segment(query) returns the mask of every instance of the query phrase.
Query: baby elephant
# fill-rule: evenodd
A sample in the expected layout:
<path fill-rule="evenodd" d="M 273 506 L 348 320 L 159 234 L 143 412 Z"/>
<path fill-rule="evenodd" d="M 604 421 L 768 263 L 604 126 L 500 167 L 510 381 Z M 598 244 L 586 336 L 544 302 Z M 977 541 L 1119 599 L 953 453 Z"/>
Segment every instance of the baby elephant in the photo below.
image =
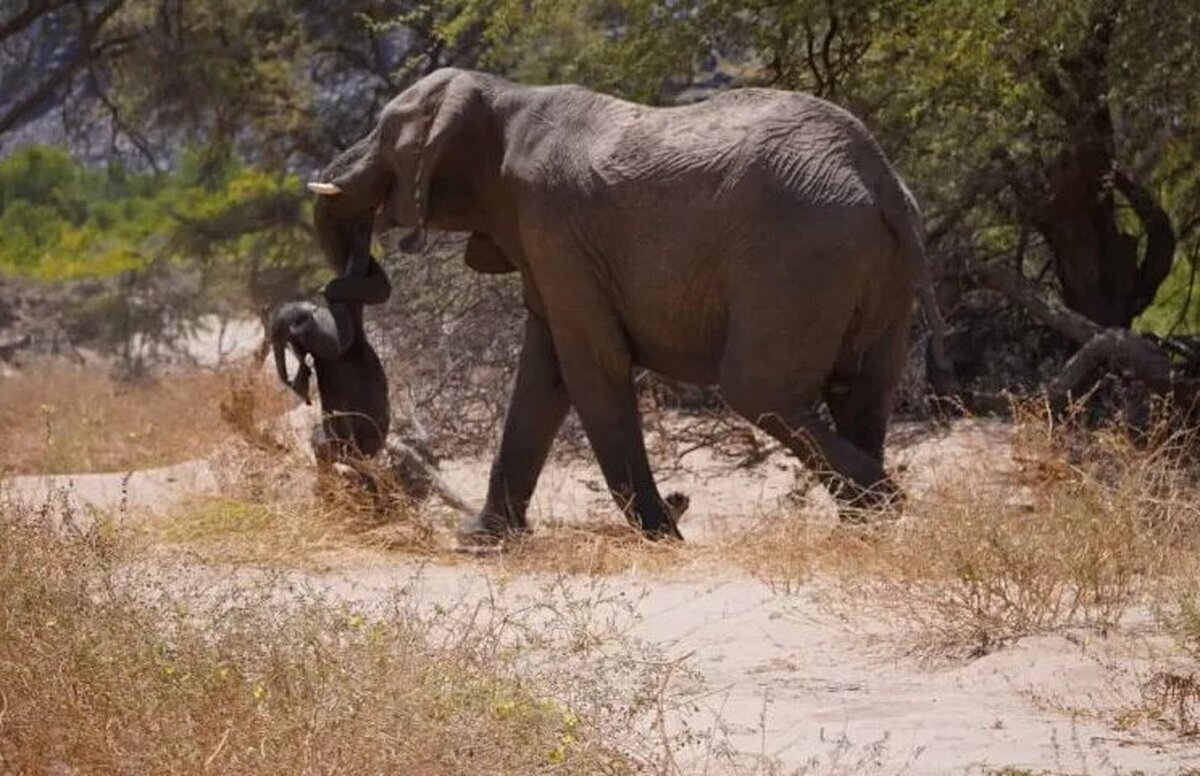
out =
<path fill-rule="evenodd" d="M 334 302 L 329 309 L 306 302 L 290 302 L 277 309 L 271 320 L 271 336 L 278 376 L 309 404 L 311 374 L 315 368 L 323 418 L 313 431 L 312 446 L 319 464 L 325 466 L 373 456 L 383 449 L 391 419 L 386 375 L 378 356 L 367 340 L 363 327 L 362 304 Z M 294 379 L 288 377 L 285 352 L 290 346 L 300 363 Z M 313 368 L 308 367 L 306 356 L 312 356 Z"/>

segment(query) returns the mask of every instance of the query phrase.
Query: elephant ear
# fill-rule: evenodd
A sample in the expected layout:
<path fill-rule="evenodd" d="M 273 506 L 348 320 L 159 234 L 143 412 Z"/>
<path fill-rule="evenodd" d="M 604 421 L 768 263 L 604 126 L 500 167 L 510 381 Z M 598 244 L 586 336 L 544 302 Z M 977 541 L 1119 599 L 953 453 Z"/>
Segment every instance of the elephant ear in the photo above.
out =
<path fill-rule="evenodd" d="M 428 219 L 432 184 L 440 168 L 453 163 L 452 157 L 457 153 L 470 153 L 468 136 L 472 124 L 481 120 L 485 109 L 479 85 L 469 73 L 457 72 L 445 82 L 441 94 L 426 121 L 425 137 L 421 146 L 413 186 L 416 227 L 423 232 Z"/>

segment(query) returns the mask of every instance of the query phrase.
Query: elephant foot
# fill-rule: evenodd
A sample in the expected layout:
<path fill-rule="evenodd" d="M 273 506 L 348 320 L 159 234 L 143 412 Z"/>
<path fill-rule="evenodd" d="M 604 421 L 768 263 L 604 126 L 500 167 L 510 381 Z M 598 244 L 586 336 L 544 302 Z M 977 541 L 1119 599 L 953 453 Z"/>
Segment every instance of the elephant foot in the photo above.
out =
<path fill-rule="evenodd" d="M 846 481 L 835 495 L 839 505 L 839 518 L 842 523 L 862 525 L 883 520 L 895 520 L 899 518 L 905 501 L 904 493 L 889 477 L 868 488 Z"/>
<path fill-rule="evenodd" d="M 667 524 L 656 528 L 642 528 L 643 537 L 651 541 L 674 541 L 683 542 L 683 536 L 675 526 Z"/>
<path fill-rule="evenodd" d="M 465 519 L 460 525 L 456 535 L 460 546 L 465 547 L 487 547 L 494 546 L 508 539 L 524 535 L 530 531 L 524 525 L 514 525 L 501 516 L 488 512 L 481 511 Z"/>
<path fill-rule="evenodd" d="M 682 541 L 683 537 L 679 530 L 678 526 L 690 505 L 690 497 L 681 492 L 672 492 L 664 498 L 668 520 L 657 530 L 644 530 L 647 537 L 653 540 L 659 540 L 668 539 Z"/>

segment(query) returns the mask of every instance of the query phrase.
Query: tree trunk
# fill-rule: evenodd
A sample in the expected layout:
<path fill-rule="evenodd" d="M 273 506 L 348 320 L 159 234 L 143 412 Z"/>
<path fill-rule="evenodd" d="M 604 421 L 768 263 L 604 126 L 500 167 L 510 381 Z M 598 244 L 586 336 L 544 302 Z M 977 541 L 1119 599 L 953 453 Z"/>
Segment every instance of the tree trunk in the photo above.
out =
<path fill-rule="evenodd" d="M 1127 328 L 1135 315 L 1128 302 L 1137 268 L 1137 242 L 1116 230 L 1112 193 L 1105 180 L 1111 164 L 1106 154 L 1068 153 L 1049 174 L 1051 191 L 1050 201 L 1033 224 L 1043 236 L 1054 255 L 1054 267 L 1066 305 L 1104 327 Z"/>
<path fill-rule="evenodd" d="M 1093 33 L 1085 37 L 1078 50 L 1061 55 L 1053 65 L 1039 65 L 1036 73 L 1051 107 L 1064 121 L 1069 140 L 1046 170 L 1009 168 L 1010 182 L 1018 196 L 1021 219 L 1043 236 L 1053 255 L 1053 264 L 1066 305 L 1104 327 L 1126 328 L 1151 304 L 1158 287 L 1169 272 L 1175 249 L 1175 234 L 1169 218 L 1152 193 L 1116 168 L 1114 127 L 1108 99 L 1109 47 L 1126 0 L 1096 0 L 1088 24 Z M 1140 223 L 1143 239 L 1123 231 L 1118 223 L 1116 195 L 1119 191 Z"/>
<path fill-rule="evenodd" d="M 1112 371 L 1127 370 L 1148 386 L 1156 394 L 1167 396 L 1189 413 L 1194 406 L 1197 386 L 1196 381 L 1172 374 L 1170 357 L 1160 345 L 1147 338 L 1122 328 L 1100 326 L 1082 315 L 1043 298 L 1033 283 L 997 267 L 976 267 L 976 273 L 983 285 L 999 292 L 1031 313 L 1034 318 L 1081 345 L 1080 349 L 1067 361 L 1059 375 L 1047 385 L 1047 396 L 1053 406 L 1062 407 L 1083 390 L 1098 370 Z"/>
<path fill-rule="evenodd" d="M 1169 272 L 1175 249 L 1175 235 L 1168 216 L 1145 188 L 1113 168 L 1110 156 L 1087 149 L 1064 154 L 1048 177 L 1052 194 L 1046 206 L 1032 219 L 1034 227 L 1043 235 L 1053 254 L 1055 270 L 1066 305 L 1104 327 L 1129 328 L 1134 318 L 1149 306 L 1159 285 Z M 1145 248 L 1141 251 L 1138 238 L 1118 228 L 1115 198 L 1117 189 L 1125 196 L 1140 221 L 1145 235 Z"/>

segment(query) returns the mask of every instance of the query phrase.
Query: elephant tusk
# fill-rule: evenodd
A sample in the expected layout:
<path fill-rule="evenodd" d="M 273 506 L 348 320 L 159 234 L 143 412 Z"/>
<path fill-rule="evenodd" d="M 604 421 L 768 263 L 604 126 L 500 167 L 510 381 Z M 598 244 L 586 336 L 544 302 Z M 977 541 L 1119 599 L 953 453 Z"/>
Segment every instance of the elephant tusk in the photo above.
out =
<path fill-rule="evenodd" d="M 309 190 L 319 195 L 326 196 L 336 195 L 342 193 L 341 188 L 336 184 L 325 182 L 310 181 L 306 184 Z"/>

